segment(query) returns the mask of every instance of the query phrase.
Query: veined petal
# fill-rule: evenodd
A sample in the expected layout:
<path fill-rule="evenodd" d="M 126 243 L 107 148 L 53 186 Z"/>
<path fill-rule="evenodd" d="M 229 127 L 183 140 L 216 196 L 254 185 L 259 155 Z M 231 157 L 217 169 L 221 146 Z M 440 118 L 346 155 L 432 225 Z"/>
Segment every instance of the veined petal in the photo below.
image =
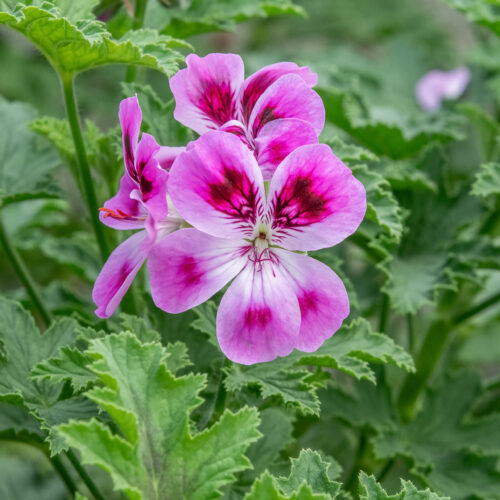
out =
<path fill-rule="evenodd" d="M 253 233 L 254 225 L 263 212 L 265 196 L 262 174 L 251 151 L 234 135 L 219 131 L 209 131 L 202 136 L 177 158 L 170 172 L 168 184 L 169 193 L 176 208 L 184 219 L 198 229 L 214 236 L 225 238 L 235 238 L 250 237 Z"/>
<path fill-rule="evenodd" d="M 230 281 L 243 267 L 248 260 L 247 254 L 249 247 L 242 247 L 244 242 L 227 240 L 210 236 L 195 229 L 190 228 L 180 230 L 160 240 L 151 250 L 148 261 L 148 267 L 150 275 L 152 297 L 158 307 L 170 313 L 179 313 L 203 303 Z"/>
<path fill-rule="evenodd" d="M 279 356 L 287 356 L 296 345 L 300 326 L 300 308 L 291 284 L 285 276 L 279 265 L 266 261 L 256 265 L 248 264 L 232 283 L 222 299 L 217 316 L 217 334 L 220 346 L 225 355 L 232 361 L 243 364 L 249 364 L 270 361 Z"/>
<path fill-rule="evenodd" d="M 168 211 L 167 202 L 167 185 L 168 173 L 160 167 L 155 155 L 160 149 L 153 136 L 144 132 L 138 146 L 136 152 L 136 170 L 138 177 L 139 187 L 143 201 L 148 211 L 153 217 L 156 222 L 166 217 Z"/>
<path fill-rule="evenodd" d="M 125 166 L 128 173 L 133 180 L 137 181 L 137 175 L 135 169 L 135 151 L 139 135 L 142 118 L 142 114 L 136 95 L 125 99 L 121 101 L 119 111 L 119 119 L 121 124 L 122 130 L 123 149 Z"/>
<path fill-rule="evenodd" d="M 186 147 L 176 147 L 160 146 L 160 149 L 156 152 L 155 157 L 159 163 L 161 168 L 167 171 L 171 168 L 174 162 L 178 155 L 186 150 Z"/>
<path fill-rule="evenodd" d="M 316 86 L 317 80 L 317 75 L 311 72 L 308 67 L 300 67 L 296 64 L 291 62 L 281 62 L 266 66 L 246 79 L 243 85 L 240 98 L 241 104 L 241 113 L 244 121 L 248 123 L 249 118 L 256 102 L 266 89 L 280 77 L 286 74 L 295 74 L 301 77 L 306 84 L 310 87 Z"/>
<path fill-rule="evenodd" d="M 284 159 L 289 154 L 297 148 L 303 145 L 312 144 L 317 144 L 318 140 L 317 135 L 312 125 L 305 121 L 293 118 L 279 119 L 270 122 L 263 126 L 255 140 L 255 153 L 259 166 L 262 171 L 264 180 L 270 180 L 277 167 Z"/>
<path fill-rule="evenodd" d="M 118 193 L 112 198 L 105 202 L 104 207 L 100 209 L 100 218 L 101 222 L 110 227 L 121 230 L 142 229 L 144 225 L 147 216 L 147 212 L 142 203 L 135 198 L 131 197 L 132 193 L 137 190 L 137 184 L 132 180 L 128 174 L 124 174 L 120 182 L 120 187 Z"/>
<path fill-rule="evenodd" d="M 347 293 L 344 285 L 340 278 L 326 265 L 310 257 L 300 254 L 293 253 L 285 250 L 275 249 L 275 254 L 279 257 L 280 264 L 288 274 L 299 303 L 301 312 L 301 318 L 300 333 L 294 347 L 302 351 L 312 352 L 319 348 L 325 340 L 332 336 L 340 327 L 343 321 L 349 315 L 349 303 Z"/>
<path fill-rule="evenodd" d="M 97 307 L 95 314 L 101 318 L 107 318 L 111 316 L 119 304 L 146 258 L 150 246 L 147 237 L 146 231 L 140 231 L 130 237 L 122 243 L 113 251 L 103 267 L 94 285 L 93 292 L 93 299 Z"/>
<path fill-rule="evenodd" d="M 247 147 L 252 148 L 252 146 L 249 142 L 247 135 L 246 127 L 238 120 L 231 120 L 218 129 L 225 132 L 231 133 L 238 137 Z"/>
<path fill-rule="evenodd" d="M 301 77 L 295 74 L 288 74 L 282 76 L 277 80 L 260 96 L 255 105 L 250 117 L 248 127 L 254 138 L 258 135 L 261 128 L 267 123 L 273 120 L 281 118 L 296 118 L 306 121 L 311 124 L 318 136 L 323 128 L 325 120 L 325 111 L 323 103 L 319 95 L 307 85 Z"/>
<path fill-rule="evenodd" d="M 201 134 L 210 129 L 214 129 L 233 119 L 237 119 L 237 99 L 244 77 L 244 67 L 242 59 L 238 55 L 213 53 L 201 58 L 193 53 L 186 57 L 187 68 L 181 70 L 170 79 L 170 87 L 176 101 L 174 116 L 179 122 Z"/>
<path fill-rule="evenodd" d="M 366 209 L 366 193 L 364 187 L 352 174 L 351 170 L 336 157 L 327 145 L 303 145 L 290 154 L 278 167 L 271 181 L 268 198 L 268 216 L 272 221 L 272 241 L 290 250 L 316 250 L 337 244 L 355 231 L 363 219 Z"/>

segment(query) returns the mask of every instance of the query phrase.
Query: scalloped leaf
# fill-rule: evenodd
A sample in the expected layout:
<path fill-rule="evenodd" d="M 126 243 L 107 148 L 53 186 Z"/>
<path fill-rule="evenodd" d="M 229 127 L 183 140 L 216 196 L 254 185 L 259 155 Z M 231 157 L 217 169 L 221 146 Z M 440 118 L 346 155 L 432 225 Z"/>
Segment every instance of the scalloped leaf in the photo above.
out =
<path fill-rule="evenodd" d="M 471 193 L 481 198 L 486 198 L 500 195 L 500 163 L 495 162 L 491 163 L 487 163 L 480 166 L 480 171 L 476 174 L 474 182 L 471 189 Z"/>
<path fill-rule="evenodd" d="M 191 374 L 176 378 L 167 370 L 167 351 L 158 343 L 141 344 L 130 331 L 92 340 L 88 351 L 94 359 L 91 369 L 100 379 L 102 386 L 91 389 L 86 394 L 111 416 L 120 430 L 120 435 L 112 433 L 106 426 L 94 419 L 88 422 L 73 421 L 57 428 L 69 444 L 80 451 L 84 463 L 100 466 L 110 474 L 116 489 L 123 491 L 133 500 L 157 499 L 159 494 L 169 498 L 184 498 L 188 500 L 207 500 L 220 497 L 220 487 L 236 479 L 234 474 L 249 467 L 250 463 L 243 454 L 250 444 L 259 438 L 258 426 L 259 421 L 256 409 L 244 408 L 236 413 L 225 411 L 217 423 L 194 436 L 191 432 L 193 425 L 188 416 L 202 401 L 199 395 L 206 385 L 205 376 Z"/>
<path fill-rule="evenodd" d="M 34 133 L 28 130 L 28 125 L 36 115 L 34 108 L 27 104 L 16 102 L 9 102 L 0 96 L 0 154 L 0 207 L 12 203 L 29 199 L 44 198 L 55 198 L 60 197 L 62 193 L 51 177 L 50 172 L 60 164 L 56 153 Z"/>
<path fill-rule="evenodd" d="M 188 43 L 160 34 L 153 30 L 145 29 L 128 32 L 120 40 L 114 40 L 106 29 L 105 24 L 92 18 L 77 19 L 74 23 L 64 16 L 65 12 L 57 7 L 58 2 L 46 1 L 40 6 L 24 6 L 20 4 L 12 10 L 8 9 L 0 13 L 0 24 L 4 24 L 26 36 L 45 56 L 60 75 L 74 75 L 101 65 L 120 63 L 146 66 L 161 71 L 169 77 L 176 72 L 184 58 L 175 48 L 181 47 L 190 48 Z"/>

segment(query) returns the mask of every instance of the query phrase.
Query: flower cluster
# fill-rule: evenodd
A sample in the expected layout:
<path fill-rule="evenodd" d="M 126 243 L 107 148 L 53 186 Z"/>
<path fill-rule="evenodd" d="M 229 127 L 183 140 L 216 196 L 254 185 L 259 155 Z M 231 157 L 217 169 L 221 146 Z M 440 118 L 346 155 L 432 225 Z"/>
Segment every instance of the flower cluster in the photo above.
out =
<path fill-rule="evenodd" d="M 142 113 L 135 96 L 122 101 L 119 114 L 122 127 L 125 170 L 118 194 L 106 203 L 101 214 L 102 222 L 116 229 L 142 229 L 117 247 L 104 266 L 95 284 L 93 296 L 99 317 L 110 317 L 143 263 L 147 259 L 153 300 L 158 307 L 170 313 L 179 313 L 201 304 L 231 282 L 221 301 L 217 316 L 217 334 L 221 348 L 229 359 L 244 364 L 268 361 L 289 354 L 294 348 L 308 352 L 314 351 L 337 330 L 349 313 L 349 303 L 344 284 L 329 267 L 308 256 L 306 252 L 336 245 L 355 231 L 363 219 L 366 208 L 366 194 L 363 186 L 326 145 L 318 144 L 318 137 L 324 125 L 325 110 L 319 95 L 313 89 L 318 77 L 307 68 L 288 63 L 271 64 L 244 80 L 244 64 L 239 56 L 230 54 L 211 54 L 203 58 L 193 55 L 188 56 L 186 69 L 180 71 L 169 81 L 176 103 L 174 118 L 201 135 L 185 148 L 162 147 L 146 132 L 138 142 Z"/>

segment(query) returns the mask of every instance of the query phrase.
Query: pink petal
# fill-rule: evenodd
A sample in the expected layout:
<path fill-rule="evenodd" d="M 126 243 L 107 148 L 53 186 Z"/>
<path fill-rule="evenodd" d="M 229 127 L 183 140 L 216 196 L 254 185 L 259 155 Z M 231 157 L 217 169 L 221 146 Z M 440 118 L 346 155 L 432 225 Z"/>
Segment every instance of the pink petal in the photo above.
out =
<path fill-rule="evenodd" d="M 169 171 L 178 155 L 186 150 L 186 147 L 174 147 L 160 146 L 160 148 L 156 154 L 155 153 L 155 157 L 163 169 Z"/>
<path fill-rule="evenodd" d="M 127 171 L 132 179 L 136 181 L 135 164 L 135 151 L 139 135 L 142 118 L 142 113 L 136 96 L 125 99 L 121 101 L 119 111 L 119 119 L 121 124 L 124 156 L 124 160 Z"/>
<path fill-rule="evenodd" d="M 264 180 L 270 180 L 277 167 L 287 155 L 300 146 L 310 144 L 317 144 L 318 140 L 315 130 L 309 123 L 302 120 L 292 118 L 275 120 L 268 123 L 262 127 L 255 141 L 256 150 L 255 151 L 256 157 L 263 174 Z"/>
<path fill-rule="evenodd" d="M 267 123 L 273 120 L 281 118 L 295 118 L 303 120 L 311 124 L 318 135 L 320 134 L 323 128 L 325 120 L 325 111 L 323 103 L 319 95 L 306 84 L 301 77 L 294 74 L 288 74 L 281 77 L 272 84 L 259 98 L 254 107 L 250 117 L 248 127 L 254 138 L 258 135 L 260 129 Z"/>
<path fill-rule="evenodd" d="M 345 287 L 340 278 L 326 265 L 310 257 L 283 250 L 276 249 L 275 253 L 278 257 L 281 265 L 288 273 L 299 302 L 301 313 L 301 320 L 300 333 L 294 347 L 302 351 L 312 352 L 319 348 L 325 340 L 332 336 L 340 327 L 343 321 L 349 314 L 349 302 Z"/>
<path fill-rule="evenodd" d="M 195 229 L 191 228 L 180 230 L 160 240 L 154 247 L 150 253 L 148 261 L 152 296 L 155 303 L 158 307 L 170 313 L 179 313 L 203 303 L 230 281 L 242 268 L 248 261 L 248 257 L 244 255 L 248 248 L 242 248 L 242 241 L 230 241 L 210 236 Z"/>
<path fill-rule="evenodd" d="M 201 134 L 210 129 L 217 128 L 232 119 L 237 118 L 237 99 L 244 76 L 244 67 L 243 62 L 239 56 L 234 54 L 222 54 L 214 53 L 201 58 L 194 54 L 188 55 L 186 59 L 187 67 L 179 72 L 170 79 L 170 87 L 176 101 L 174 116 L 179 122 Z"/>
<path fill-rule="evenodd" d="M 291 284 L 278 266 L 266 261 L 260 265 L 247 265 L 230 286 L 220 304 L 217 316 L 217 334 L 220 346 L 225 355 L 232 361 L 243 364 L 249 364 L 270 361 L 279 356 L 287 356 L 296 345 L 300 326 L 300 308 Z"/>
<path fill-rule="evenodd" d="M 94 285 L 93 294 L 93 299 L 97 307 L 95 314 L 101 318 L 107 318 L 111 316 L 119 304 L 146 258 L 149 248 L 149 244 L 146 231 L 140 231 L 130 237 L 122 243 L 113 251 L 103 267 Z"/>
<path fill-rule="evenodd" d="M 417 100 L 422 108 L 428 111 L 437 111 L 441 106 L 442 99 L 455 99 L 462 95 L 466 88 L 470 80 L 470 70 L 465 67 L 460 67 L 446 73 L 446 71 L 434 70 L 427 73 L 417 82 L 416 89 L 416 94 Z"/>
<path fill-rule="evenodd" d="M 364 187 L 352 174 L 351 170 L 336 157 L 328 146 L 320 144 L 301 146 L 289 155 L 278 167 L 271 181 L 268 198 L 269 217 L 273 219 L 272 225 L 273 233 L 271 238 L 286 249 L 304 251 L 330 247 L 340 242 L 355 231 L 363 219 L 366 209 L 366 195 Z"/>
<path fill-rule="evenodd" d="M 168 190 L 175 207 L 185 220 L 198 229 L 214 236 L 225 238 L 238 238 L 251 236 L 258 217 L 262 214 L 265 197 L 262 175 L 253 154 L 235 135 L 219 131 L 209 131 L 202 136 L 177 158 L 170 172 Z"/>
<path fill-rule="evenodd" d="M 138 146 L 136 152 L 136 170 L 138 178 L 140 192 L 144 203 L 148 211 L 156 221 L 160 221 L 166 217 L 168 211 L 167 202 L 167 185 L 168 173 L 160 167 L 155 155 L 159 151 L 159 147 L 151 134 L 144 133 Z"/>
<path fill-rule="evenodd" d="M 259 98 L 266 89 L 280 77 L 286 74 L 295 74 L 301 77 L 309 87 L 315 86 L 317 82 L 317 75 L 311 72 L 308 67 L 300 67 L 291 62 L 281 62 L 275 64 L 269 65 L 258 71 L 246 79 L 243 85 L 240 99 L 241 101 L 241 111 L 244 121 L 247 122 L 256 103 Z"/>
<path fill-rule="evenodd" d="M 236 120 L 231 120 L 218 129 L 225 132 L 230 133 L 236 136 L 248 147 L 252 149 L 252 147 L 248 139 L 247 134 L 246 128 L 240 121 Z"/>
<path fill-rule="evenodd" d="M 127 173 L 122 176 L 118 193 L 112 198 L 104 203 L 104 208 L 100 209 L 100 218 L 101 222 L 110 227 L 121 230 L 140 229 L 144 228 L 144 222 L 147 216 L 147 211 L 140 201 L 130 196 L 137 188 L 136 182 L 132 181 Z"/>

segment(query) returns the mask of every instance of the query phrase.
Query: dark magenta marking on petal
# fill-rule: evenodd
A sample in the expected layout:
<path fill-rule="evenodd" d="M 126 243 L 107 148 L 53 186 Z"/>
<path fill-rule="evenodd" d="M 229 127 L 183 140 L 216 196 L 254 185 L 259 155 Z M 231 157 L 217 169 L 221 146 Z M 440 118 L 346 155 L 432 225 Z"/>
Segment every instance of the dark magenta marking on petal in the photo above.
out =
<path fill-rule="evenodd" d="M 317 294 L 313 291 L 304 290 L 302 294 L 298 298 L 299 303 L 302 314 L 307 314 L 308 312 L 317 310 L 318 299 Z"/>
<path fill-rule="evenodd" d="M 232 119 L 236 118 L 236 108 L 234 100 L 234 93 L 228 82 L 216 82 L 212 80 L 206 80 L 202 82 L 200 92 L 200 98 L 197 104 L 198 108 L 207 116 L 215 122 L 219 127 Z"/>
<path fill-rule="evenodd" d="M 189 256 L 184 256 L 179 266 L 179 270 L 181 277 L 183 283 L 187 286 L 193 286 L 199 283 L 204 273 L 200 270 L 196 261 L 193 257 Z"/>
<path fill-rule="evenodd" d="M 134 181 L 138 181 L 137 174 L 135 168 L 134 161 L 135 163 L 129 132 L 128 134 L 128 130 L 124 135 L 123 139 L 125 152 L 125 164 L 129 175 Z"/>
<path fill-rule="evenodd" d="M 268 72 L 263 72 L 257 77 L 253 78 L 244 91 L 242 98 L 242 111 L 245 122 L 248 123 L 252 111 L 258 99 L 267 88 L 283 74 L 277 71 L 266 71 Z"/>
<path fill-rule="evenodd" d="M 266 306 L 260 307 L 252 307 L 248 308 L 245 312 L 244 319 L 244 325 L 251 327 L 264 327 L 271 322 L 272 318 L 272 312 L 270 308 Z"/>
<path fill-rule="evenodd" d="M 260 129 L 267 123 L 276 119 L 281 118 L 279 115 L 275 114 L 275 109 L 272 105 L 267 105 L 256 118 L 254 123 L 252 132 L 254 137 L 256 137 Z"/>
<path fill-rule="evenodd" d="M 261 210 L 258 192 L 253 182 L 250 181 L 247 176 L 232 167 L 224 166 L 223 171 L 223 181 L 218 183 L 210 183 L 208 186 L 209 203 L 216 209 L 221 212 L 238 221 L 249 221 L 254 225 Z"/>
<path fill-rule="evenodd" d="M 273 201 L 273 207 L 274 215 L 273 228 L 294 228 L 308 225 L 318 222 L 322 220 L 331 213 L 327 201 L 322 195 L 315 192 L 312 180 L 308 177 L 299 175 L 287 182 L 280 193 L 276 197 Z"/>

